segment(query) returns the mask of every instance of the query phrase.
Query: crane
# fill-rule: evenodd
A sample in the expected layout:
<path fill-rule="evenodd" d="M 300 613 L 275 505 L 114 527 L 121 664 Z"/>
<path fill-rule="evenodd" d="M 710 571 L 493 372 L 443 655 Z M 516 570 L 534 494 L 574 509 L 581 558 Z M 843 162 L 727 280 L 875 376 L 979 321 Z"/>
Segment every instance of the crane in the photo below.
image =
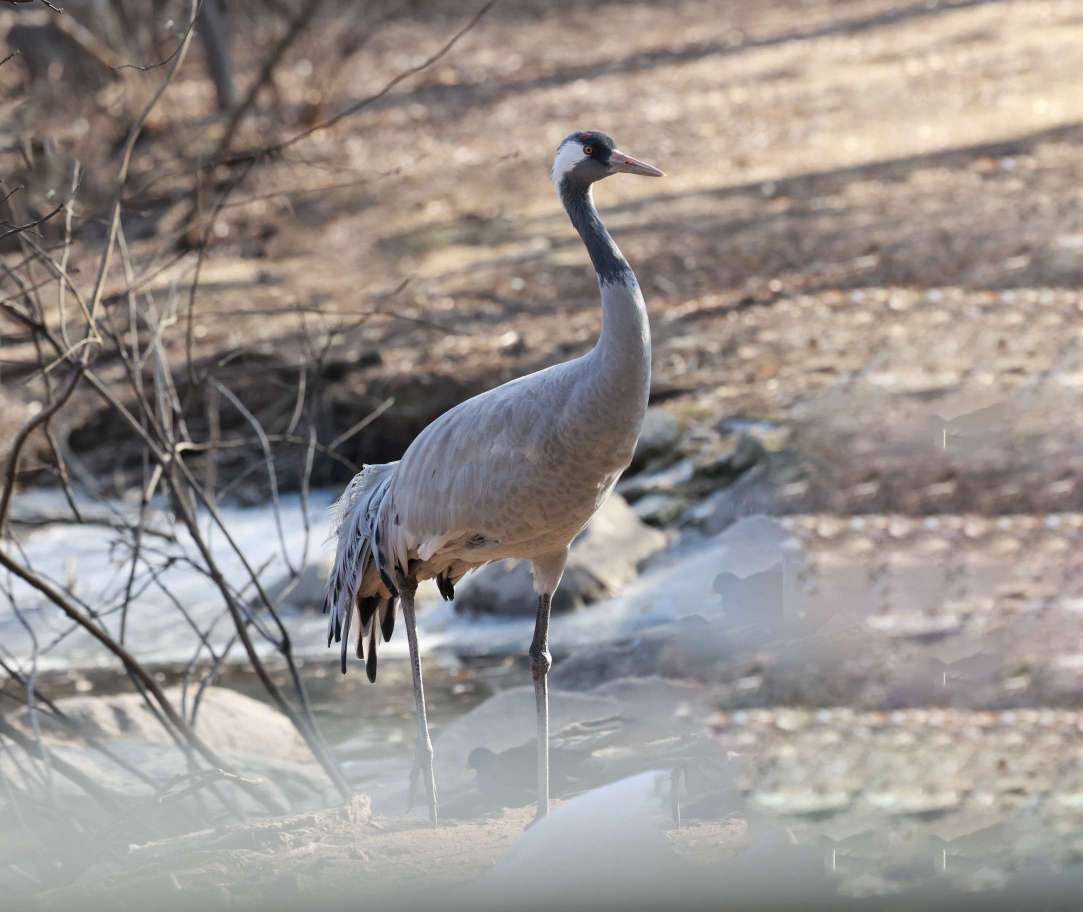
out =
<path fill-rule="evenodd" d="M 408 640 L 418 727 L 410 791 L 412 801 L 419 777 L 425 782 L 432 825 L 438 824 L 437 799 L 415 618 L 415 593 L 419 580 L 434 579 L 444 599 L 453 599 L 455 583 L 468 571 L 492 561 L 516 558 L 531 562 L 537 605 L 535 629 L 529 653 L 537 713 L 537 814 L 544 817 L 549 808 L 548 632 L 551 600 L 563 574 L 570 544 L 604 502 L 632 457 L 647 405 L 650 381 L 650 332 L 644 300 L 634 273 L 603 224 L 592 200 L 592 184 L 615 173 L 660 177 L 663 171 L 618 150 L 609 135 L 587 130 L 567 136 L 557 149 L 550 176 L 566 211 L 587 250 L 599 282 L 603 325 L 595 346 L 585 355 L 513 380 L 458 404 L 424 428 L 398 462 L 365 466 L 348 485 L 332 511 L 337 550 L 326 588 L 325 609 L 329 614 L 328 646 L 339 641 L 342 673 L 347 671 L 348 639 L 356 607 L 357 657 L 365 661 L 369 681 L 376 681 L 378 631 L 385 643 L 392 636 L 399 602 Z"/>

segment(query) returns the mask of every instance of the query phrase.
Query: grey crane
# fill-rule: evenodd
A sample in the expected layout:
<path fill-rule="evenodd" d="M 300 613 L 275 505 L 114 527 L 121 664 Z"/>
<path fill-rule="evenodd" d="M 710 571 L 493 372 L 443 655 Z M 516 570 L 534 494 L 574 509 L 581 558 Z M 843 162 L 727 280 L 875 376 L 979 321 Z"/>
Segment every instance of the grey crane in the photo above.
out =
<path fill-rule="evenodd" d="M 587 249 L 598 278 L 603 313 L 602 330 L 594 347 L 585 355 L 511 381 L 459 404 L 428 425 L 396 463 L 369 465 L 353 478 L 335 507 L 333 529 L 338 538 L 336 557 L 327 585 L 325 607 L 330 613 L 328 640 L 341 642 L 341 670 L 346 673 L 348 641 L 355 606 L 358 617 L 357 657 L 364 660 L 364 641 L 368 638 L 367 675 L 374 682 L 377 668 L 377 625 L 385 642 L 392 636 L 399 601 L 408 639 L 419 728 L 410 793 L 423 776 L 433 825 L 437 824 L 437 801 L 415 620 L 415 594 L 418 581 L 434 578 L 444 599 L 452 599 L 455 584 L 467 571 L 495 560 L 514 558 L 530 560 L 538 599 L 535 630 L 529 653 L 537 707 L 537 816 L 548 813 L 549 795 L 547 675 L 551 665 L 548 637 L 551 598 L 563 575 L 570 543 L 604 502 L 631 459 L 647 405 L 650 380 L 650 333 L 644 300 L 633 271 L 603 225 L 592 199 L 592 184 L 617 172 L 657 177 L 663 172 L 616 149 L 610 136 L 594 131 L 573 133 L 558 146 L 551 178 L 571 221 Z"/>

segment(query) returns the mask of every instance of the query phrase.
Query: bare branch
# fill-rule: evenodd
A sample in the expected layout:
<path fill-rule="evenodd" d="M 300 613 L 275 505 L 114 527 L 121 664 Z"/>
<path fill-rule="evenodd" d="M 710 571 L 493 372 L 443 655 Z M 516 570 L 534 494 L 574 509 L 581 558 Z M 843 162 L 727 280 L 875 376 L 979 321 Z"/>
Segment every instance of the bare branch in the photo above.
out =
<path fill-rule="evenodd" d="M 17 435 L 11 449 L 5 473 L 3 489 L 0 493 L 0 536 L 2 536 L 16 481 L 21 452 L 27 441 L 35 429 L 44 424 L 67 402 L 82 377 L 82 369 L 77 365 L 66 386 L 57 398 L 26 423 Z"/>
<path fill-rule="evenodd" d="M 216 160 L 222 158 L 229 149 L 240 125 L 253 106 L 260 93 L 273 77 L 274 71 L 286 53 L 309 25 L 317 13 L 324 0 L 308 0 L 290 23 L 286 31 L 263 63 L 259 73 L 239 105 L 235 108 L 222 136 L 210 158 Z"/>
<path fill-rule="evenodd" d="M 177 57 L 185 46 L 197 22 L 199 10 L 197 8 L 197 15 L 192 17 L 177 44 L 169 55 L 156 63 L 143 65 L 130 63 L 115 65 L 110 68 L 116 71 L 122 71 L 128 69 L 133 69 L 144 72 L 159 68 L 168 64 Z M 199 0 L 198 6 L 202 8 L 203 0 Z"/>
<path fill-rule="evenodd" d="M 88 633 L 118 659 L 129 674 L 152 695 L 158 707 L 174 729 L 212 767 L 230 770 L 230 766 L 220 759 L 184 721 L 177 713 L 155 680 L 129 652 L 84 615 L 61 591 L 38 574 L 24 566 L 0 548 L 0 565 L 41 593 L 70 619 Z M 255 786 L 245 785 L 246 790 L 272 813 L 281 813 L 282 809 L 276 800 Z"/>
<path fill-rule="evenodd" d="M 329 449 L 334 450 L 368 426 L 376 420 L 389 409 L 394 403 L 394 397 L 389 397 L 367 415 L 346 431 L 333 440 L 329 445 Z"/>
<path fill-rule="evenodd" d="M 476 26 L 495 4 L 498 0 L 487 0 L 463 27 L 458 31 L 439 49 L 419 64 L 400 73 L 390 80 L 377 92 L 348 106 L 333 116 L 312 126 L 288 139 L 265 151 L 279 152 L 318 132 L 332 127 L 344 119 L 357 113 L 384 97 L 402 82 L 428 69 L 448 54 L 463 37 L 473 30 Z"/>
<path fill-rule="evenodd" d="M 10 226 L 6 231 L 0 232 L 0 241 L 1 241 L 11 236 L 37 227 L 49 221 L 66 206 L 66 201 L 59 204 L 44 216 L 22 225 Z"/>
<path fill-rule="evenodd" d="M 121 201 L 136 143 L 152 111 L 173 80 L 185 58 L 191 42 L 193 26 L 199 11 L 201 0 L 192 0 L 190 23 L 177 54 L 167 74 L 138 117 L 130 130 L 121 158 L 116 180 L 116 188 L 106 243 L 100 259 L 98 272 L 89 306 L 90 316 L 94 319 L 102 294 L 116 240 L 122 206 Z M 96 336 L 96 330 L 93 324 L 88 329 L 89 333 Z"/>

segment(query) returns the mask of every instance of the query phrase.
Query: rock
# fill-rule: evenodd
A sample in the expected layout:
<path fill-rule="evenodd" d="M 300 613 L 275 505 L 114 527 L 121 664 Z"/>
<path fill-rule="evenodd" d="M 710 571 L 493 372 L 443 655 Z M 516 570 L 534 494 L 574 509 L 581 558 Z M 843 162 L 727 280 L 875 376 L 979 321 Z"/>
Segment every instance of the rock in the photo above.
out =
<path fill-rule="evenodd" d="M 624 497 L 633 500 L 650 493 L 668 493 L 676 490 L 692 481 L 695 474 L 695 465 L 691 459 L 684 459 L 667 468 L 653 472 L 644 472 L 622 480 L 617 487 L 617 492 Z"/>
<path fill-rule="evenodd" d="M 269 705 L 224 687 L 209 687 L 204 691 L 196 718 L 195 731 L 214 751 L 244 753 L 299 763 L 313 763 L 312 756 L 300 735 L 286 717 Z M 173 745 L 173 741 L 137 693 L 128 692 L 104 696 L 78 695 L 55 700 L 56 705 L 79 729 L 83 735 L 105 741 L 131 739 L 153 745 Z M 68 738 L 71 732 L 46 714 L 40 714 L 38 721 L 44 732 L 55 738 Z M 33 731 L 28 709 L 14 715 L 12 722 L 29 734 Z M 172 687 L 164 692 L 179 713 L 182 708 L 180 687 Z M 189 701 L 193 700 L 196 690 L 191 688 L 188 695 Z"/>
<path fill-rule="evenodd" d="M 535 701 L 533 687 L 528 685 L 504 690 L 494 695 L 467 713 L 447 723 L 435 740 L 435 760 L 437 779 L 441 789 L 448 797 L 456 790 L 474 785 L 476 774 L 469 764 L 470 755 L 480 747 L 499 753 L 522 744 L 536 737 Z M 550 706 L 550 726 L 554 733 L 573 725 L 599 720 L 605 720 L 620 715 L 623 706 L 621 702 L 610 697 L 576 693 L 554 694 Z"/>
<path fill-rule="evenodd" d="M 804 562 L 799 542 L 774 519 L 758 515 L 741 520 L 726 531 L 651 573 L 621 597 L 622 623 L 603 629 L 594 622 L 595 637 L 583 641 L 568 657 L 556 663 L 550 676 L 554 687 L 579 691 L 615 678 L 653 675 L 709 681 L 718 679 L 720 666 L 742 655 L 749 656 L 763 643 L 807 633 L 798 619 L 802 601 L 797 582 Z"/>
<path fill-rule="evenodd" d="M 696 473 L 698 477 L 709 479 L 723 479 L 731 481 L 766 457 L 767 451 L 757 437 L 742 433 L 736 436 L 724 439 L 719 447 L 699 455 L 696 460 Z"/>
<path fill-rule="evenodd" d="M 475 748 L 468 757 L 468 765 L 475 771 L 478 790 L 495 807 L 524 806 L 535 802 L 537 793 L 537 753 L 536 738 L 525 743 L 497 753 L 486 747 Z M 588 784 L 583 775 L 590 753 L 583 750 L 571 750 L 551 745 L 549 753 L 551 796 L 562 796 L 580 791 Z"/>
<path fill-rule="evenodd" d="M 767 452 L 749 468 L 745 470 L 732 482 L 693 506 L 685 514 L 683 520 L 710 534 L 720 532 L 742 518 L 762 514 L 774 514 L 812 511 L 818 504 L 816 490 L 805 483 L 805 471 L 798 455 L 788 452 Z"/>
<path fill-rule="evenodd" d="M 744 518 L 730 527 L 715 540 L 721 547 L 719 570 L 746 579 L 780 565 L 795 572 L 797 563 L 802 559 L 799 540 L 777 520 L 772 517 L 763 515 L 754 515 Z"/>
<path fill-rule="evenodd" d="M 454 603 L 455 610 L 460 613 L 479 614 L 485 613 L 531 615 L 536 609 L 536 600 L 529 565 L 524 561 L 503 561 L 483 567 L 465 579 L 458 587 Z M 569 567 L 553 601 L 553 609 L 558 613 L 569 610 L 569 599 L 574 606 L 575 596 L 570 592 L 575 583 Z"/>
<path fill-rule="evenodd" d="M 718 430 L 724 434 L 732 434 L 751 438 L 762 445 L 765 450 L 772 453 L 781 451 L 787 444 L 791 435 L 790 428 L 768 420 L 761 420 L 736 417 L 729 417 L 719 422 Z"/>
<path fill-rule="evenodd" d="M 636 578 L 638 565 L 667 546 L 670 537 L 663 532 L 649 528 L 642 524 L 624 498 L 614 493 L 573 544 L 572 553 L 575 565 L 591 566 L 593 574 L 613 593 Z"/>
<path fill-rule="evenodd" d="M 563 580 L 554 597 L 553 611 L 567 612 L 614 595 L 638 576 L 638 565 L 668 545 L 669 535 L 644 524 L 621 496 L 613 494 L 573 544 Z M 486 566 L 465 579 L 458 589 L 455 600 L 456 612 L 478 614 L 507 614 L 533 616 L 537 607 L 529 565 L 523 560 Z"/>
<path fill-rule="evenodd" d="M 689 504 L 707 498 L 717 497 L 719 489 L 730 486 L 750 470 L 761 464 L 768 456 L 768 450 L 758 437 L 750 433 L 740 432 L 721 439 L 713 432 L 700 442 L 697 451 L 664 468 L 657 468 L 624 478 L 617 486 L 617 491 L 635 504 L 636 513 L 644 522 L 656 526 L 665 526 L 681 520 Z M 703 510 L 702 505 L 696 505 L 701 508 L 693 516 L 693 523 Z"/>
<path fill-rule="evenodd" d="M 136 693 L 102 696 L 75 696 L 56 700 L 57 706 L 85 737 L 105 749 L 99 750 L 45 713 L 38 717 L 42 741 L 50 755 L 63 761 L 127 807 L 134 828 L 166 832 L 192 826 L 192 812 L 220 806 L 216 797 L 203 786 L 213 784 L 215 791 L 236 804 L 245 813 L 266 813 L 266 808 L 238 783 L 232 774 L 207 770 L 195 774 L 189 759 L 162 728 Z M 321 808 L 333 799 L 334 789 L 286 718 L 267 705 L 226 688 L 210 687 L 205 692 L 194 727 L 201 738 L 239 776 L 258 787 L 285 810 Z M 65 776 L 52 776 L 58 800 L 75 812 L 96 816 L 102 810 L 90 796 Z M 0 755 L 0 779 L 20 777 L 13 754 Z M 32 724 L 25 709 L 9 718 L 13 724 L 32 736 Z M 181 711 L 179 688 L 171 688 L 166 692 L 177 711 Z"/>
<path fill-rule="evenodd" d="M 682 497 L 660 493 L 653 493 L 645 496 L 636 501 L 633 508 L 640 520 L 649 525 L 659 527 L 671 525 L 677 521 L 688 506 L 688 502 Z"/>
<path fill-rule="evenodd" d="M 44 736 L 42 740 L 51 755 L 83 774 L 108 794 L 127 804 L 132 820 L 139 820 L 160 831 L 192 826 L 191 810 L 222 806 L 199 785 L 201 781 L 214 786 L 248 814 L 263 814 L 267 809 L 237 783 L 232 775 L 205 770 L 195 774 L 185 754 L 174 746 L 127 738 L 108 742 L 109 756 L 81 742 Z M 255 754 L 222 752 L 218 755 L 238 774 L 288 811 L 326 807 L 336 794 L 325 774 L 313 763 L 298 763 Z M 53 775 L 57 801 L 74 810 L 92 816 L 102 811 L 93 799 L 64 775 Z M 10 754 L 0 759 L 0 777 L 17 778 L 20 774 Z M 146 780 L 131 771 L 141 771 Z"/>
<path fill-rule="evenodd" d="M 632 471 L 637 471 L 651 461 L 663 457 L 672 453 L 680 436 L 680 425 L 676 417 L 661 407 L 652 407 L 647 409 L 631 465 Z"/>
<path fill-rule="evenodd" d="M 738 438 L 734 452 L 729 462 L 731 469 L 738 473 L 750 468 L 757 463 L 765 456 L 767 451 L 759 439 L 749 434 L 741 434 Z"/>
<path fill-rule="evenodd" d="M 554 666 L 550 676 L 551 684 L 555 689 L 582 692 L 617 679 L 656 676 L 671 678 L 710 680 L 720 664 L 731 658 L 732 648 L 726 639 L 722 625 L 699 616 L 692 616 L 645 630 L 628 639 L 580 648 Z"/>
<path fill-rule="evenodd" d="M 492 895 L 511 897 L 525 894 L 544 908 L 560 908 L 571 897 L 588 897 L 583 907 L 604 906 L 603 898 L 620 897 L 618 907 L 633 906 L 644 896 L 656 897 L 658 880 L 679 880 L 684 872 L 666 838 L 665 830 L 673 825 L 669 802 L 671 779 L 667 771 L 651 770 L 612 784 L 579 794 L 540 819 L 520 839 L 514 850 L 501 859 L 483 881 Z"/>
<path fill-rule="evenodd" d="M 554 685 L 550 698 L 550 747 L 559 752 L 566 772 L 571 772 L 567 761 L 573 760 L 572 754 L 593 756 L 589 764 L 576 764 L 575 777 L 607 782 L 659 763 L 659 755 L 678 746 L 669 740 L 675 737 L 705 737 L 704 720 L 713 715 L 712 692 L 696 683 L 664 680 L 658 677 L 642 676 L 632 679 L 609 680 L 591 691 L 561 690 Z M 448 803 L 470 791 L 476 795 L 479 757 L 503 756 L 513 758 L 520 754 L 528 767 L 536 746 L 536 718 L 533 686 L 528 685 L 499 692 L 444 727 L 435 740 L 436 778 Z M 532 793 L 533 775 L 525 780 Z M 399 796 L 388 795 L 393 808 Z M 711 743 L 710 750 L 717 755 L 717 747 Z M 652 742 L 658 745 L 648 754 Z"/>
<path fill-rule="evenodd" d="M 282 578 L 268 586 L 266 591 L 271 602 L 279 607 L 299 610 L 304 609 L 323 610 L 324 589 L 334 561 L 334 553 L 329 550 L 313 558 L 309 563 L 304 566 L 294 582 L 287 578 Z"/>

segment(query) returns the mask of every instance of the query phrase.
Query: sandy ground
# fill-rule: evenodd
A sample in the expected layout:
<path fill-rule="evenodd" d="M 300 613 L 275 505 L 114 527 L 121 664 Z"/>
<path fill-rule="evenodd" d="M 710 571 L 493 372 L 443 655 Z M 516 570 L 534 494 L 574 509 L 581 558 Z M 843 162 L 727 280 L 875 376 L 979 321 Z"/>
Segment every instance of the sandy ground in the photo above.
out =
<path fill-rule="evenodd" d="M 545 178 L 552 149 L 572 128 L 603 127 L 629 149 L 666 167 L 664 181 L 612 179 L 598 190 L 599 206 L 640 275 L 652 316 L 656 399 L 707 418 L 746 414 L 793 418 L 801 405 L 831 412 L 912 413 L 915 405 L 955 394 L 960 412 L 1027 391 L 1056 406 L 1081 369 L 1075 284 L 1080 277 L 1080 98 L 1074 78 L 1083 24 L 1072 2 L 803 2 L 668 5 L 663 18 L 651 5 L 563 5 L 548 12 L 510 5 L 488 18 L 450 60 L 338 128 L 304 142 L 281 164 L 258 175 L 226 213 L 222 237 L 204 264 L 194 332 L 198 355 L 222 361 L 221 376 L 272 420 L 291 410 L 297 357 L 331 325 L 347 329 L 331 347 L 319 419 L 338 434 L 393 394 L 396 407 L 349 442 L 343 453 L 356 463 L 394 457 L 423 424 L 465 395 L 587 348 L 598 329 L 596 292 L 581 249 Z M 376 37 L 362 70 L 337 81 L 340 102 L 361 96 L 401 60 L 403 41 L 432 45 L 449 25 L 442 18 L 429 24 L 397 21 Z M 849 442 L 869 436 L 867 427 L 850 427 L 841 441 L 855 476 L 927 471 L 923 461 L 858 457 Z M 110 430 L 87 413 L 72 440 L 94 468 L 118 468 L 115 446 L 94 456 Z M 1044 493 L 1066 471 L 1063 455 L 1036 466 L 1035 496 L 1078 504 L 1080 491 Z M 179 86 L 175 104 L 183 108 L 205 88 L 196 79 Z M 150 284 L 162 290 L 192 270 L 186 260 Z M 29 350 L 6 348 L 12 381 Z M 359 184 L 311 194 L 305 190 L 352 181 Z M 877 506 L 895 507 L 900 494 L 893 490 Z M 971 492 L 960 506 L 988 508 Z M 1032 463 L 1024 452 L 1004 470 Z M 317 473 L 345 472 L 331 463 Z"/>

